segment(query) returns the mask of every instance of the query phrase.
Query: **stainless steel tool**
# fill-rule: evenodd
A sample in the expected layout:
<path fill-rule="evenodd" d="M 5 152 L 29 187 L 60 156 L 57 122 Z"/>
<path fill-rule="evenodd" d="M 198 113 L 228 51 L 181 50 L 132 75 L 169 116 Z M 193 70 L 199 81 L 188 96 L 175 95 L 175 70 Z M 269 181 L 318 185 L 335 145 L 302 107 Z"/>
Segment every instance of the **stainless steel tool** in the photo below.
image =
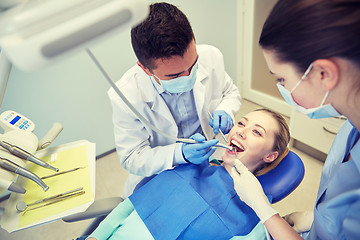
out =
<path fill-rule="evenodd" d="M 43 188 L 44 191 L 47 191 L 49 188 L 37 175 L 26 169 L 13 162 L 8 159 L 1 157 L 0 158 L 0 167 L 12 172 L 16 173 L 33 181 Z"/>
<path fill-rule="evenodd" d="M 45 168 L 51 169 L 57 172 L 59 171 L 59 169 L 52 166 L 36 157 L 30 153 L 17 146 L 11 144 L 7 142 L 2 140 L 1 142 L 0 140 L 0 146 L 4 148 L 12 154 L 22 159 L 30 161 Z"/>
<path fill-rule="evenodd" d="M 86 192 L 84 190 L 80 191 L 79 190 L 81 189 L 77 189 L 75 190 L 69 191 L 69 192 L 57 195 L 54 196 L 46 199 L 40 200 L 31 204 L 27 205 L 25 204 L 27 203 L 22 202 L 22 205 L 20 204 L 21 202 L 18 203 L 16 207 L 18 211 L 21 211 L 22 209 L 23 215 L 27 212 L 37 209 L 54 204 L 67 199 L 78 196 L 82 195 Z M 35 207 L 29 208 L 27 208 L 31 205 L 34 205 L 42 202 L 46 202 L 43 204 Z"/>
<path fill-rule="evenodd" d="M 235 158 L 238 159 L 237 154 L 236 148 L 233 148 L 235 152 Z M 236 171 L 240 174 L 240 172 L 237 168 L 235 164 L 235 161 L 234 163 L 234 167 Z"/>
<path fill-rule="evenodd" d="M 68 170 L 60 172 L 58 172 L 54 174 L 49 175 L 42 177 L 41 178 L 41 179 L 45 179 L 53 177 L 67 173 L 72 172 L 83 168 L 85 167 L 78 167 Z"/>

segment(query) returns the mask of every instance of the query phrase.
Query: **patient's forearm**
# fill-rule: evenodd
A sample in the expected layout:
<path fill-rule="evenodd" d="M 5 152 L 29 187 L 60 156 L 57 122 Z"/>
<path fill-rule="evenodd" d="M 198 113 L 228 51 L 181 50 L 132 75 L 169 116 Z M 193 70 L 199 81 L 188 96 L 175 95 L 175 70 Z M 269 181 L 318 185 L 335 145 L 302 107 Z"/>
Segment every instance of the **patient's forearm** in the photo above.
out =
<path fill-rule="evenodd" d="M 278 214 L 275 214 L 263 223 L 268 231 L 273 238 L 274 240 L 281 239 L 286 239 L 290 240 L 297 239 L 304 239 Z"/>

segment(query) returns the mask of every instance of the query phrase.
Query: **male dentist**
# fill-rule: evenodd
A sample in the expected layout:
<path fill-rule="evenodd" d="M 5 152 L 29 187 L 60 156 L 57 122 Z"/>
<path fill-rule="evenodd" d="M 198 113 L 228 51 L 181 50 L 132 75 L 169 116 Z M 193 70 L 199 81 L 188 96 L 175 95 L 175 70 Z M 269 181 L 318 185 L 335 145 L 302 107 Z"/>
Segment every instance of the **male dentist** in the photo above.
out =
<path fill-rule="evenodd" d="M 238 90 L 224 68 L 223 56 L 217 48 L 207 45 L 196 45 L 194 35 L 187 17 L 176 7 L 167 3 L 155 3 L 150 6 L 149 16 L 140 24 L 132 29 L 131 34 L 132 45 L 138 60 L 137 64 L 128 70 L 116 84 L 131 103 L 146 119 L 161 130 L 174 137 L 195 139 L 200 142 L 195 144 L 176 143 L 149 128 L 129 110 L 125 103 L 118 97 L 114 90 L 110 89 L 108 93 L 113 109 L 113 120 L 116 149 L 122 165 L 130 174 L 127 180 L 122 197 L 126 198 L 133 192 L 136 187 L 144 183 L 143 179 L 158 174 L 163 171 L 185 163 L 199 164 L 209 158 L 214 152 L 218 140 L 212 138 L 221 129 L 225 135 L 230 131 L 233 125 L 234 114 L 239 110 L 241 97 Z M 212 113 L 213 119 L 209 119 L 208 112 Z"/>

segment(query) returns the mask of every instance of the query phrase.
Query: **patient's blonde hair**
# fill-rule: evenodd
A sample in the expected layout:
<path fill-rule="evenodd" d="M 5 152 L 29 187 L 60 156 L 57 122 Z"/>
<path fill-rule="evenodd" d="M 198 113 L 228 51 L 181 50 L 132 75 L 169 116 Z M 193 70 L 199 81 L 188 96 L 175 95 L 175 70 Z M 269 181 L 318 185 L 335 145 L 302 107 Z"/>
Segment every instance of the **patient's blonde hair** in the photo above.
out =
<path fill-rule="evenodd" d="M 267 164 L 264 166 L 259 170 L 254 173 L 257 176 L 263 175 L 271 170 L 276 167 L 287 154 L 289 150 L 287 146 L 290 140 L 290 133 L 289 128 L 283 116 L 269 109 L 263 108 L 255 110 L 256 111 L 261 111 L 265 112 L 269 114 L 275 119 L 278 124 L 278 130 L 275 134 L 275 136 L 274 145 L 272 150 L 278 152 L 278 157 L 271 163 Z"/>

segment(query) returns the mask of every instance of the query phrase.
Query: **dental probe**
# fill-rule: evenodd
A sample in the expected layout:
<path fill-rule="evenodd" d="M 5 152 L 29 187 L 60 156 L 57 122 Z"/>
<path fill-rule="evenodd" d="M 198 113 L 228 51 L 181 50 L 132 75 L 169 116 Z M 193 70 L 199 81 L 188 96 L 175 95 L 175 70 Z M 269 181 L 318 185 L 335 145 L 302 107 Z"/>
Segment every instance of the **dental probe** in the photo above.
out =
<path fill-rule="evenodd" d="M 84 168 L 85 167 L 78 167 L 76 168 L 75 168 L 68 170 L 60 172 L 58 172 L 54 174 L 49 175 L 42 177 L 41 178 L 41 179 L 45 179 L 56 176 L 71 172 Z"/>
<path fill-rule="evenodd" d="M 30 171 L 20 166 L 5 158 L 0 157 L 0 167 L 1 167 L 9 171 L 16 173 L 33 181 L 43 188 L 44 191 L 47 191 L 49 188 L 39 177 Z"/>
<path fill-rule="evenodd" d="M 227 144 L 228 142 L 225 136 L 220 128 L 219 127 L 219 131 L 222 137 Z M 213 118 L 212 114 L 208 111 L 208 113 L 210 117 L 210 119 L 214 119 Z"/>
<path fill-rule="evenodd" d="M 54 167 L 53 167 L 47 163 L 35 157 L 35 156 L 19 147 L 4 141 L 0 141 L 0 146 L 4 148 L 10 152 L 12 154 L 22 159 L 30 161 L 45 168 L 51 169 L 57 172 L 59 171 L 59 169 Z"/>

